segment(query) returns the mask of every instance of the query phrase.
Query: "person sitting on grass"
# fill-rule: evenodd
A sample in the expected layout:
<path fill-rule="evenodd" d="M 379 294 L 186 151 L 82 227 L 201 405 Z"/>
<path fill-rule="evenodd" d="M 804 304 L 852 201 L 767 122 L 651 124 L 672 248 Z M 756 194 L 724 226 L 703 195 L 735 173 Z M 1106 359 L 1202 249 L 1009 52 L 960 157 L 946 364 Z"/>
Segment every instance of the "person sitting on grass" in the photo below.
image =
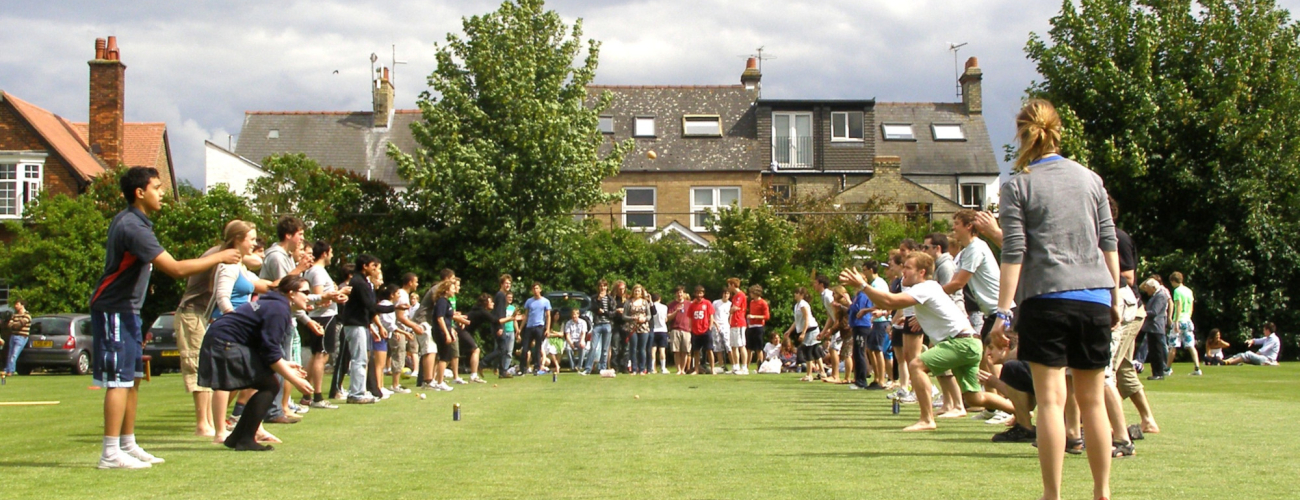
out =
<path fill-rule="evenodd" d="M 782 365 L 782 372 L 794 372 L 798 371 L 798 359 L 797 348 L 791 339 L 787 338 L 782 340 L 781 349 L 779 354 Z"/>
<path fill-rule="evenodd" d="M 1208 337 L 1205 344 L 1205 354 L 1202 360 L 1205 365 L 1216 366 L 1224 364 L 1224 357 L 1222 351 L 1225 348 L 1230 347 L 1230 344 L 1222 340 L 1220 329 L 1215 328 L 1210 330 Z"/>
<path fill-rule="evenodd" d="M 1280 341 L 1276 333 L 1276 326 L 1271 322 L 1266 322 L 1263 326 L 1264 337 L 1248 341 L 1247 348 L 1259 346 L 1258 353 L 1246 351 L 1225 360 L 1224 365 L 1237 365 L 1242 363 L 1266 366 L 1277 366 L 1280 347 Z"/>
<path fill-rule="evenodd" d="M 312 394 L 313 390 L 302 367 L 285 360 L 282 350 L 283 339 L 293 328 L 291 311 L 306 310 L 310 288 L 306 280 L 295 274 L 281 280 L 279 286 L 256 301 L 247 303 L 215 320 L 208 329 L 200 353 L 198 372 L 199 385 L 219 391 L 233 391 L 250 388 L 256 391 L 245 407 L 245 414 L 224 441 L 225 446 L 240 451 L 271 451 L 272 446 L 259 444 L 255 438 L 263 418 L 270 408 L 279 385 L 276 373 L 304 393 Z"/>
<path fill-rule="evenodd" d="M 982 353 L 981 337 L 972 327 L 967 316 L 937 282 L 929 279 L 934 269 L 934 258 L 923 252 L 912 252 L 906 258 L 902 267 L 903 285 L 910 287 L 906 292 L 895 294 L 875 290 L 857 269 L 845 269 L 839 278 L 847 285 L 853 285 L 863 290 L 878 307 L 895 308 L 914 307 L 920 327 L 931 339 L 934 346 L 910 362 L 908 366 L 921 415 L 917 423 L 907 427 L 903 431 L 927 431 L 936 429 L 928 372 L 936 374 L 951 370 L 961 389 L 964 402 L 967 407 L 980 407 L 1014 413 L 1013 405 L 1003 397 L 981 391 L 978 374 Z"/>
<path fill-rule="evenodd" d="M 764 345 L 760 354 L 763 358 L 758 369 L 758 373 L 762 374 L 766 373 L 777 374 L 781 373 L 782 369 L 781 351 L 783 347 L 780 342 L 779 335 L 775 332 L 768 334 L 768 343 Z"/>

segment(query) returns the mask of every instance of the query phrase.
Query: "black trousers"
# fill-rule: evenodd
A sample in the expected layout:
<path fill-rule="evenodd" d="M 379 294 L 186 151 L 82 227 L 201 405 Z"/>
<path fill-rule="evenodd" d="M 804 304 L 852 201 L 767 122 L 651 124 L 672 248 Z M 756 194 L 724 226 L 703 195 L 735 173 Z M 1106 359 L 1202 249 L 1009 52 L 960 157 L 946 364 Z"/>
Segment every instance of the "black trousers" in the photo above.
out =
<path fill-rule="evenodd" d="M 621 325 L 613 329 L 611 354 L 609 361 L 609 368 L 616 370 L 617 372 L 624 373 L 628 372 L 629 360 L 629 333 L 623 330 Z"/>
<path fill-rule="evenodd" d="M 232 448 L 240 444 L 249 445 L 256 445 L 255 439 L 257 430 L 273 404 L 278 391 L 281 386 L 280 379 L 276 374 L 272 373 L 255 382 L 251 388 L 256 391 L 246 404 L 242 415 L 235 427 L 225 440 L 225 445 Z"/>
<path fill-rule="evenodd" d="M 866 357 L 866 347 L 867 337 L 871 334 L 872 327 L 855 327 L 852 328 L 854 342 L 853 345 L 852 357 L 854 366 L 854 384 L 864 388 L 867 384 L 869 369 Z"/>
<path fill-rule="evenodd" d="M 348 374 L 348 364 L 351 357 L 350 350 L 347 342 L 339 342 L 339 347 L 337 356 L 335 357 L 334 372 L 329 391 L 328 396 L 332 398 L 336 396 L 346 396 L 346 392 L 342 390 L 342 381 L 344 376 Z"/>
<path fill-rule="evenodd" d="M 1152 369 L 1151 374 L 1155 376 L 1163 376 L 1167 368 L 1167 362 L 1168 350 L 1166 346 L 1166 335 L 1159 332 L 1144 332 L 1147 340 L 1147 350 L 1146 363 Z"/>
<path fill-rule="evenodd" d="M 534 371 L 540 370 L 541 366 L 542 344 L 545 340 L 546 331 L 544 326 L 525 327 L 522 333 L 520 346 L 521 350 L 521 357 L 526 353 L 531 353 L 531 359 Z"/>

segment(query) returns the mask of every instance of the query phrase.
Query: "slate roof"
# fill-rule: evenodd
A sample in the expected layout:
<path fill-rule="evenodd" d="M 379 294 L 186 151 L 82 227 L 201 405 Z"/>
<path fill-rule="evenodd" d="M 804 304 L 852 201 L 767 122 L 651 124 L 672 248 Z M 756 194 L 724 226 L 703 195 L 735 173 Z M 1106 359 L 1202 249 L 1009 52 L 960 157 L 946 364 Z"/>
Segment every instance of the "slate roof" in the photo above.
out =
<path fill-rule="evenodd" d="M 40 107 L 19 99 L 8 93 L 0 91 L 0 98 L 11 104 L 14 108 L 47 142 L 84 182 L 105 171 L 104 165 L 89 152 L 87 143 L 78 134 L 73 123 Z"/>
<path fill-rule="evenodd" d="M 387 144 L 391 142 L 404 152 L 414 152 L 416 145 L 409 126 L 421 118 L 419 110 L 396 110 L 388 128 L 373 128 L 373 112 L 338 112 L 324 111 L 280 112 L 248 111 L 234 153 L 260 164 L 269 156 L 277 154 L 302 153 L 324 166 L 345 169 L 395 187 L 404 187 L 408 183 L 398 175 L 396 162 L 387 156 Z M 278 138 L 269 138 L 270 130 L 278 130 Z"/>
<path fill-rule="evenodd" d="M 900 157 L 903 175 L 999 175 L 999 169 L 985 122 L 982 114 L 966 115 L 963 103 L 933 103 L 877 102 L 875 108 L 875 129 L 876 155 L 881 156 L 895 156 Z M 966 141 L 934 141 L 931 124 L 960 124 L 966 137 Z M 881 126 L 886 123 L 911 124 L 916 141 L 884 140 Z"/>
<path fill-rule="evenodd" d="M 590 99 L 608 90 L 615 98 L 601 116 L 613 116 L 614 122 L 613 141 L 622 141 L 632 137 L 635 118 L 639 116 L 655 116 L 655 138 L 635 138 L 636 147 L 625 159 L 622 166 L 623 172 L 679 172 L 762 171 L 764 166 L 760 164 L 756 130 L 754 95 L 741 85 L 588 85 Z M 722 128 L 722 137 L 683 137 L 683 115 L 719 115 Z M 656 160 L 647 159 L 647 151 L 656 152 Z"/>

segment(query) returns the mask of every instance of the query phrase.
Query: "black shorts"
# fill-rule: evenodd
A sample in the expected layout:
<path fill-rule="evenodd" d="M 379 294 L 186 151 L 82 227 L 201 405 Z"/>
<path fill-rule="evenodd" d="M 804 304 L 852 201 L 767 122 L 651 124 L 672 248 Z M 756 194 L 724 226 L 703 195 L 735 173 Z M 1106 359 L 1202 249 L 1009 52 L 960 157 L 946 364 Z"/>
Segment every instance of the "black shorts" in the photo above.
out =
<path fill-rule="evenodd" d="M 325 344 L 324 337 L 313 332 L 309 326 L 303 322 L 297 325 L 297 330 L 300 338 L 303 345 L 310 348 L 312 354 L 320 354 L 325 352 Z"/>
<path fill-rule="evenodd" d="M 447 342 L 444 334 L 435 327 L 435 331 L 432 335 L 434 342 L 437 347 L 437 360 L 447 362 L 458 357 L 457 346 L 458 342 Z"/>
<path fill-rule="evenodd" d="M 826 354 L 825 350 L 821 343 L 818 343 L 813 345 L 801 346 L 799 348 L 799 354 L 805 362 L 816 360 L 820 360 L 825 358 Z"/>
<path fill-rule="evenodd" d="M 473 352 L 479 348 L 473 336 L 463 329 L 458 328 L 457 331 L 460 357 L 469 358 Z"/>
<path fill-rule="evenodd" d="M 707 351 L 711 349 L 711 340 L 709 334 L 705 333 L 706 334 L 692 334 L 691 339 L 691 352 L 703 351 Z"/>
<path fill-rule="evenodd" d="M 903 347 L 903 329 L 891 325 L 890 327 L 891 350 L 896 349 L 901 350 Z"/>
<path fill-rule="evenodd" d="M 1031 370 L 1026 362 L 1018 360 L 1007 360 L 1002 366 L 999 379 L 1008 386 L 1013 389 L 1032 395 L 1034 394 L 1034 388 Z"/>
<path fill-rule="evenodd" d="M 765 340 L 764 338 L 766 335 L 765 326 L 749 326 L 746 330 L 745 338 L 746 342 L 745 347 L 751 351 L 761 352 L 765 344 Z"/>
<path fill-rule="evenodd" d="M 1105 368 L 1110 362 L 1110 343 L 1111 339 L 1110 316 L 1111 308 L 1104 304 L 1062 299 L 1044 299 L 1032 298 L 1020 305 L 1015 328 L 1019 335 L 1018 359 L 1051 367 L 1067 367 L 1080 370 L 1093 370 Z"/>
<path fill-rule="evenodd" d="M 653 332 L 651 339 L 651 348 L 668 348 L 668 332 Z"/>

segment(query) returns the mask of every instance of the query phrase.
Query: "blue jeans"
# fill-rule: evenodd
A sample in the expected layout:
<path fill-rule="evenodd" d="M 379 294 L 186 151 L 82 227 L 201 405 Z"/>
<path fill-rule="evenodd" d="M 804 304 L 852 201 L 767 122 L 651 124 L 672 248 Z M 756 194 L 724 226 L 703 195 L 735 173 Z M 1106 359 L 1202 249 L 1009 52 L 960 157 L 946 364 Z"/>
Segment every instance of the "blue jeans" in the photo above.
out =
<path fill-rule="evenodd" d="M 501 336 L 497 339 L 497 345 L 493 352 L 483 359 L 482 364 L 489 366 L 500 357 L 499 366 L 499 375 L 504 374 L 509 370 L 512 359 L 515 340 L 515 332 L 503 332 Z"/>
<path fill-rule="evenodd" d="M 30 337 L 23 335 L 12 335 L 9 342 L 9 354 L 6 367 L 5 372 L 11 374 L 16 371 L 16 364 L 17 360 L 27 344 Z"/>
<path fill-rule="evenodd" d="M 362 398 L 368 396 L 366 388 L 368 357 L 368 348 L 366 344 L 370 340 L 368 329 L 362 326 L 345 326 L 343 330 L 344 334 L 344 340 L 347 344 L 350 356 L 349 365 L 349 379 L 348 398 Z"/>
<path fill-rule="evenodd" d="M 649 370 L 647 354 L 647 348 L 652 334 L 648 332 L 643 333 L 633 333 L 631 337 L 631 352 L 632 372 L 637 373 Z"/>
<path fill-rule="evenodd" d="M 593 363 L 601 370 L 607 369 L 608 356 L 610 345 L 612 338 L 612 329 L 611 324 L 607 323 L 594 325 L 592 332 L 592 341 L 588 349 L 584 366 L 584 370 L 590 372 L 593 367 Z"/>

